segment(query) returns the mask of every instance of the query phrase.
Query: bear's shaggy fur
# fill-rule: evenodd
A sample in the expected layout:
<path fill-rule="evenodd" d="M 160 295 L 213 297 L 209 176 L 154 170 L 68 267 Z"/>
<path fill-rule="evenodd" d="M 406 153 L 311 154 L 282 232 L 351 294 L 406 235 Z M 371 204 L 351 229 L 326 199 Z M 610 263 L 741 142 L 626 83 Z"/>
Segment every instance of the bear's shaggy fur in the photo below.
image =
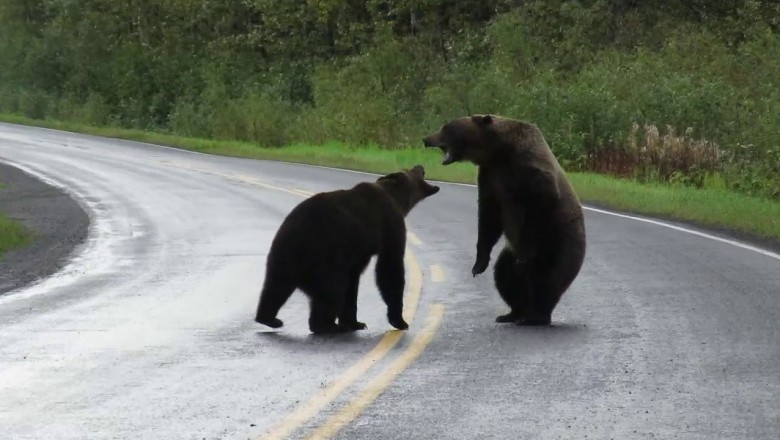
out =
<path fill-rule="evenodd" d="M 438 147 L 445 153 L 444 166 L 459 161 L 469 161 L 478 166 L 478 233 L 476 261 L 471 272 L 475 276 L 484 272 L 489 264 L 491 251 L 503 233 L 507 241 L 494 266 L 495 286 L 511 311 L 496 318 L 496 322 L 513 322 L 519 325 L 547 325 L 560 298 L 578 275 L 585 257 L 586 241 L 583 211 L 579 200 L 557 160 L 537 127 L 529 122 L 489 115 L 474 115 L 450 120 L 438 131 L 423 139 L 424 147 Z"/>
<path fill-rule="evenodd" d="M 275 316 L 297 287 L 310 298 L 309 328 L 312 333 L 334 333 L 365 329 L 366 325 L 357 320 L 357 298 L 360 277 L 373 256 L 377 256 L 375 272 L 378 289 L 387 307 L 387 317 L 393 327 L 403 330 L 409 328 L 402 316 L 405 275 L 404 259 L 406 239 L 405 217 L 417 203 L 439 191 L 439 187 L 431 185 L 424 180 L 424 167 L 417 165 L 411 169 L 382 176 L 374 182 L 363 182 L 349 189 L 316 194 L 296 206 L 284 220 L 272 242 L 266 264 L 266 275 L 257 310 L 255 321 L 273 328 L 281 327 L 284 323 Z"/>

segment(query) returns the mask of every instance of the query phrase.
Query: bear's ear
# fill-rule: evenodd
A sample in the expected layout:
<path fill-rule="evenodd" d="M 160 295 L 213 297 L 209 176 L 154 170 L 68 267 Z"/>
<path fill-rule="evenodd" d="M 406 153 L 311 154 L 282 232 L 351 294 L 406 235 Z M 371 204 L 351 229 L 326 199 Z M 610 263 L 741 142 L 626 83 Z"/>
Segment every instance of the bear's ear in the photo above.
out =
<path fill-rule="evenodd" d="M 488 125 L 492 124 L 493 120 L 493 116 L 488 114 L 484 115 L 476 115 L 472 116 L 472 120 L 476 125 L 481 126 Z"/>

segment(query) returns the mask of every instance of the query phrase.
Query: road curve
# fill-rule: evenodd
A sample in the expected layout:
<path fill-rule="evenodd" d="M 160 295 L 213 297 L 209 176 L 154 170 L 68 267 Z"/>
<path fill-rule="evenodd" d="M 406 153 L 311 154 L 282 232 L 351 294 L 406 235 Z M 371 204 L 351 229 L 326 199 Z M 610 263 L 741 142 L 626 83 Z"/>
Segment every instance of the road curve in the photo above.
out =
<path fill-rule="evenodd" d="M 780 258 L 706 236 L 596 211 L 587 211 L 588 253 L 582 273 L 564 297 L 549 328 L 521 328 L 492 322 L 505 309 L 488 275 L 470 277 L 476 234 L 476 194 L 473 186 L 445 185 L 440 193 L 418 206 L 409 217 L 409 290 L 421 292 L 409 332 L 391 332 L 369 270 L 361 283 L 359 315 L 369 328 L 358 334 L 332 338 L 311 337 L 306 327 L 307 301 L 297 293 L 281 312 L 286 327 L 273 332 L 252 322 L 269 242 L 285 214 L 307 194 L 350 186 L 373 176 L 308 166 L 208 156 L 138 143 L 0 124 L 0 159 L 65 187 L 88 208 L 91 219 L 89 239 L 64 269 L 51 278 L 0 297 L 0 438 L 19 439 L 145 438 L 160 439 L 329 438 L 556 439 L 560 438 L 767 439 L 780 437 Z"/>
<path fill-rule="evenodd" d="M 67 263 L 75 248 L 84 242 L 88 231 L 89 217 L 78 201 L 73 199 L 65 190 L 49 184 L 15 167 L 0 162 L 0 213 L 19 222 L 34 238 L 31 244 L 10 251 L 0 256 L 0 296 L 7 292 L 25 286 L 38 279 L 46 277 L 54 273 Z"/>

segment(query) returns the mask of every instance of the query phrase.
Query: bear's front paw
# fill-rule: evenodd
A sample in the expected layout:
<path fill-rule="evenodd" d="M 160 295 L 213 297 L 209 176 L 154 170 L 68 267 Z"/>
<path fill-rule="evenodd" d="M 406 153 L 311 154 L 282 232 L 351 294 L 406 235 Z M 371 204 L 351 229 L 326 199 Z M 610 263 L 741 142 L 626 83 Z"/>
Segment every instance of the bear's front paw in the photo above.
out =
<path fill-rule="evenodd" d="M 272 318 L 268 318 L 260 316 L 257 316 L 255 320 L 257 322 L 272 328 L 279 328 L 283 326 L 283 321 L 279 319 L 274 317 Z"/>
<path fill-rule="evenodd" d="M 483 273 L 487 268 L 489 263 L 489 259 L 485 258 L 478 258 L 474 265 L 472 269 L 472 274 L 474 278 L 478 275 Z"/>
<path fill-rule="evenodd" d="M 409 328 L 408 324 L 401 316 L 393 318 L 391 316 L 389 319 L 390 324 L 397 329 L 402 330 L 406 330 Z"/>

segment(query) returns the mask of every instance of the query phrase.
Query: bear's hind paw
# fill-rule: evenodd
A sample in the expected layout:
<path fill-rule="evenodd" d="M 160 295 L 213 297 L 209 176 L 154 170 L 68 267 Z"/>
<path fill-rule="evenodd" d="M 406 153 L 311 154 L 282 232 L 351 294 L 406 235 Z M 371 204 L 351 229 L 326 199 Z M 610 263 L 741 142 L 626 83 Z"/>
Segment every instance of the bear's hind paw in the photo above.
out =
<path fill-rule="evenodd" d="M 498 323 L 510 323 L 518 321 L 520 319 L 519 315 L 515 314 L 514 312 L 510 312 L 510 313 L 496 317 L 495 322 Z"/>
<path fill-rule="evenodd" d="M 332 323 L 325 324 L 310 325 L 310 329 L 311 333 L 316 334 L 335 334 L 348 332 L 349 330 L 340 324 Z"/>
<path fill-rule="evenodd" d="M 350 331 L 354 331 L 363 330 L 367 329 L 367 325 L 365 323 L 357 321 L 353 321 L 355 322 L 348 322 L 338 324 L 345 328 L 345 330 Z"/>

